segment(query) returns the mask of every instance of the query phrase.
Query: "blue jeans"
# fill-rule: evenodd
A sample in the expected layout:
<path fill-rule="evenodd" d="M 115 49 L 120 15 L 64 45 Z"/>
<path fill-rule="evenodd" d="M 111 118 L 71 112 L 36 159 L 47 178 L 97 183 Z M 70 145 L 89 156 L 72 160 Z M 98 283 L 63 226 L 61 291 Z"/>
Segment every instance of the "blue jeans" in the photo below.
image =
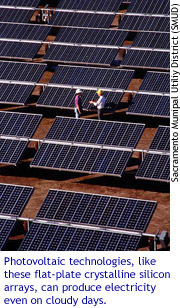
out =
<path fill-rule="evenodd" d="M 75 111 L 75 115 L 76 119 L 80 118 L 80 117 L 77 107 L 75 107 L 74 110 Z"/>

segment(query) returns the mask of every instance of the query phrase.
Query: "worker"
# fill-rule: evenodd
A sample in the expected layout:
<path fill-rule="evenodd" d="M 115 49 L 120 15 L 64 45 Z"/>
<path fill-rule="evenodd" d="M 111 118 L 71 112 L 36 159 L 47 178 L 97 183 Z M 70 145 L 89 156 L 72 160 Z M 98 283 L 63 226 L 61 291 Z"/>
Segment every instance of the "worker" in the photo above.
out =
<path fill-rule="evenodd" d="M 98 119 L 100 120 L 103 118 L 103 114 L 105 106 L 106 100 L 104 96 L 103 95 L 103 91 L 100 89 L 96 92 L 99 98 L 100 99 L 96 100 L 89 101 L 90 104 L 94 104 L 95 107 L 96 105 L 98 112 Z"/>
<path fill-rule="evenodd" d="M 83 93 L 81 89 L 77 89 L 76 91 L 75 100 L 75 106 L 74 111 L 75 109 L 75 115 L 76 119 L 78 119 L 82 113 L 82 108 L 81 97 L 82 93 Z"/>

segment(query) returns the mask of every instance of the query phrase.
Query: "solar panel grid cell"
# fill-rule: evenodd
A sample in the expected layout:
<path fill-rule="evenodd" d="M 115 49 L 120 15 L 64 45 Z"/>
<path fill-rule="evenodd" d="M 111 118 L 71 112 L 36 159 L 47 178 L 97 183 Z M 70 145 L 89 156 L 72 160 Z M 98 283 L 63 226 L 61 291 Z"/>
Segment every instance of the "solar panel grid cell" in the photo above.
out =
<path fill-rule="evenodd" d="M 1 23 L 0 26 L 0 37 L 2 38 L 6 38 L 30 40 L 45 40 L 50 30 L 50 28 L 45 26 L 32 25 L 12 24 L 5 23 Z"/>
<path fill-rule="evenodd" d="M 168 73 L 151 72 L 147 72 L 139 89 L 140 90 L 150 91 L 157 92 L 165 92 L 169 93 L 170 91 L 170 74 Z"/>
<path fill-rule="evenodd" d="M 145 67 L 150 68 L 148 67 L 157 68 L 164 68 L 169 69 L 170 65 L 170 60 L 169 62 L 170 55 L 168 52 L 140 50 L 128 50 L 127 54 L 124 57 L 121 63 L 121 66 L 140 67 Z"/>
<path fill-rule="evenodd" d="M 44 72 L 46 68 L 46 65 L 42 64 L 18 63 L 20 62 L 10 62 L 0 61 L 0 79 L 7 80 L 27 81 L 34 82 L 38 82 Z"/>
<path fill-rule="evenodd" d="M 112 23 L 114 19 L 114 15 L 109 15 L 85 13 L 81 13 L 63 12 L 55 12 L 50 22 L 50 25 L 57 26 L 66 26 L 79 27 L 88 28 L 86 27 L 95 28 L 109 28 Z"/>
<path fill-rule="evenodd" d="M 138 31 L 148 31 L 157 32 L 162 33 L 160 32 L 165 32 L 169 33 L 170 31 L 170 19 L 167 17 L 157 17 L 143 16 L 125 15 L 121 21 L 118 27 L 118 28 L 123 30 Z"/>
<path fill-rule="evenodd" d="M 42 115 L 28 114 L 8 112 L 0 112 L 1 117 L 0 118 L 0 135 L 10 136 L 23 137 L 31 138 L 32 137 L 40 122 L 42 118 Z"/>
<path fill-rule="evenodd" d="M 9 104 L 10 103 L 21 105 L 27 104 L 26 103 L 34 88 L 35 87 L 30 85 L 8 84 L 0 83 L 0 102 Z"/>
<path fill-rule="evenodd" d="M 144 115 L 153 116 L 169 117 L 170 115 L 170 98 L 166 96 L 145 95 L 143 95 L 139 94 L 137 94 L 133 100 L 133 103 L 129 106 L 128 111 L 129 114 L 140 114 Z"/>
<path fill-rule="evenodd" d="M 146 228 L 156 206 L 156 202 L 131 199 L 117 198 L 107 196 L 95 195 L 91 195 L 71 192 L 57 191 L 54 193 L 50 190 L 37 215 L 37 218 L 42 219 L 48 219 L 73 222 L 76 223 L 83 223 L 88 225 L 92 225 L 123 228 L 132 230 L 145 231 Z M 138 230 L 136 227 L 138 225 Z"/>
<path fill-rule="evenodd" d="M 8 22 L 13 23 L 11 22 L 27 23 L 29 22 L 33 14 L 33 12 L 32 10 L 14 9 L 1 8 L 0 13 L 0 22 Z"/>
<path fill-rule="evenodd" d="M 94 29 L 74 28 L 67 28 L 64 27 L 60 28 L 57 35 L 55 39 L 56 42 L 65 42 L 69 43 L 69 42 L 73 43 L 86 44 L 95 44 L 104 45 L 121 46 L 123 43 L 127 35 L 126 31 L 121 32 L 117 30 L 110 30 Z"/>
<path fill-rule="evenodd" d="M 38 3 L 39 5 L 40 0 L 1 0 L 0 3 L 0 5 L 7 6 L 15 6 L 19 7 L 17 6 L 22 7 L 20 6 L 25 7 L 37 7 Z"/>
<path fill-rule="evenodd" d="M 116 56 L 119 50 L 115 49 L 92 47 L 72 46 L 56 45 L 52 45 L 48 50 L 43 58 L 45 60 L 51 61 L 66 62 L 71 63 L 69 62 L 78 63 L 88 63 L 105 64 L 110 65 Z"/>
<path fill-rule="evenodd" d="M 33 223 L 30 228 L 30 229 L 22 243 L 19 249 L 20 251 L 27 250 L 33 251 L 34 250 L 39 251 L 43 250 L 54 251 L 60 251 L 64 250 L 75 251 L 86 251 L 90 250 L 105 251 L 113 251 L 136 250 L 139 244 L 141 237 L 139 236 L 124 235 L 118 234 L 99 231 L 90 230 L 86 230 L 75 228 L 47 225 Z"/>
<path fill-rule="evenodd" d="M 42 167 L 56 169 L 60 169 L 83 172 L 94 173 L 114 174 L 115 175 L 121 176 L 131 156 L 131 152 L 126 151 L 114 150 L 105 150 L 97 148 L 88 148 L 84 147 L 80 151 L 77 146 L 69 146 L 54 144 L 43 143 L 42 145 L 36 154 L 31 164 L 31 167 L 35 167 L 42 168 Z M 111 161 L 107 167 L 105 163 Z M 75 167 L 74 169 L 70 169 L 70 167 Z M 80 152 L 81 156 L 77 157 Z M 111 160 L 112 154 L 114 154 L 112 159 Z M 102 172 L 103 169 L 106 172 Z"/>
<path fill-rule="evenodd" d="M 52 140 L 65 141 L 87 143 L 91 144 L 104 145 L 124 147 L 135 148 L 141 136 L 144 129 L 144 124 L 123 123 L 103 121 L 99 122 L 98 120 L 74 119 L 70 118 L 56 117 L 56 118 L 45 138 L 47 140 Z"/>
<path fill-rule="evenodd" d="M 149 150 L 160 151 L 170 151 L 170 128 L 168 127 L 163 126 L 159 126 L 153 139 L 149 148 Z"/>
<path fill-rule="evenodd" d="M 3 214 L 7 214 L 11 215 L 20 216 L 28 201 L 33 191 L 33 188 L 31 187 L 19 186 L 3 184 L 0 184 L 0 189 L 1 193 L 0 198 L 0 213 Z"/>
<path fill-rule="evenodd" d="M 0 163 L 2 163 L 16 165 L 24 152 L 28 144 L 29 143 L 25 141 L 13 140 L 7 139 L 9 140 L 1 139 L 0 140 L 0 150 L 1 148 L 0 157 Z"/>
<path fill-rule="evenodd" d="M 166 0 L 158 0 L 155 2 L 150 0 L 146 0 L 145 2 L 142 0 L 131 0 L 131 4 L 128 7 L 127 12 L 141 13 L 148 14 L 162 14 L 169 15 L 170 13 L 170 2 Z"/>
<path fill-rule="evenodd" d="M 130 81 L 134 74 L 134 71 L 118 70 L 114 69 L 90 68 L 81 67 L 61 66 L 59 65 L 49 83 L 50 84 L 55 84 L 81 86 L 90 86 L 95 87 L 112 88 L 125 89 L 128 85 Z"/>
<path fill-rule="evenodd" d="M 33 59 L 37 53 L 41 46 L 41 44 L 23 43 L 19 42 L 1 41 L 0 42 L 0 57 L 15 58 Z"/>
<path fill-rule="evenodd" d="M 14 220 L 0 219 L 0 250 L 4 250 L 5 248 L 5 246 L 9 236 L 10 236 L 15 225 L 15 221 Z"/>
<path fill-rule="evenodd" d="M 133 41 L 133 42 L 132 46 L 137 47 L 153 48 L 162 49 L 170 49 L 170 35 L 167 33 L 155 33 L 147 32 L 141 33 L 142 32 L 138 33 Z"/>
<path fill-rule="evenodd" d="M 61 9 L 78 10 L 97 11 L 105 11 L 110 12 L 117 11 L 123 1 L 121 0 L 100 0 L 96 1 L 92 0 L 74 0 L 76 1 L 68 0 L 60 0 L 58 5 L 57 8 Z"/>
<path fill-rule="evenodd" d="M 138 170 L 136 174 L 136 178 L 145 179 L 155 180 L 160 181 L 167 181 L 167 183 L 170 179 L 170 157 L 167 155 L 153 154 L 149 154 L 148 152 L 145 157 Z"/>

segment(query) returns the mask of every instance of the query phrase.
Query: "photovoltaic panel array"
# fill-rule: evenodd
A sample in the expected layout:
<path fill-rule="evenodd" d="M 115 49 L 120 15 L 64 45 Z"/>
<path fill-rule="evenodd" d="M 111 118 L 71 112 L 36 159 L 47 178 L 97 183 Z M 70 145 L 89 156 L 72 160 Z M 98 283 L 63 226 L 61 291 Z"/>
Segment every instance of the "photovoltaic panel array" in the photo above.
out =
<path fill-rule="evenodd" d="M 0 214 L 5 214 L 9 215 L 20 216 L 22 212 L 27 204 L 33 192 L 33 187 L 27 186 L 19 186 L 7 184 L 0 184 Z"/>
<path fill-rule="evenodd" d="M 149 180 L 166 182 L 170 182 L 170 157 L 169 155 L 157 154 L 153 154 L 147 153 L 136 174 L 136 179 L 144 179 Z"/>
<path fill-rule="evenodd" d="M 64 170 L 77 172 L 101 174 L 116 176 L 120 176 L 121 177 L 132 154 L 132 152 L 130 151 L 114 150 L 98 148 L 87 146 L 75 146 L 50 143 L 42 143 L 33 160 L 30 166 L 32 167 L 59 170 Z"/>
<path fill-rule="evenodd" d="M 0 80 L 28 81 L 31 82 L 38 82 L 45 70 L 47 66 L 43 64 L 19 63 L 21 62 L 10 62 L 0 61 Z"/>
<path fill-rule="evenodd" d="M 169 93 L 170 91 L 170 74 L 168 73 L 150 72 L 146 72 L 146 73 L 142 83 L 139 89 L 139 90 L 144 91 L 160 92 L 165 93 Z"/>
<path fill-rule="evenodd" d="M 132 149 L 135 148 L 144 130 L 145 126 L 144 124 L 125 123 L 105 121 L 94 120 L 82 119 L 65 118 L 61 117 L 56 117 L 54 122 L 45 138 L 47 140 L 53 140 L 71 142 L 76 143 L 74 142 L 85 144 L 92 144 L 119 147 L 123 148 L 123 147 Z"/>
<path fill-rule="evenodd" d="M 124 0 L 60 0 L 58 4 L 57 8 L 61 9 L 72 10 L 76 10 L 99 11 L 110 12 L 114 12 L 118 11 L 119 8 L 123 1 Z"/>
<path fill-rule="evenodd" d="M 37 106 L 50 107 L 60 108 L 65 109 L 74 109 L 75 91 L 75 89 L 68 88 L 46 87 L 43 92 L 40 96 L 37 102 Z M 123 92 L 122 92 L 103 91 L 104 94 L 106 98 L 106 108 L 108 108 L 108 103 L 109 105 L 109 109 L 112 104 L 110 103 L 117 104 L 121 101 L 123 94 Z M 86 110 L 92 109 L 92 105 L 88 103 L 90 100 L 94 100 L 98 98 L 97 97 L 96 91 L 92 90 L 83 90 L 83 93 L 82 108 Z"/>
<path fill-rule="evenodd" d="M 103 48 L 93 47 L 71 46 L 63 45 L 51 45 L 51 47 L 47 50 L 46 54 L 43 58 L 44 60 L 61 62 L 74 63 L 84 63 L 103 64 L 110 65 L 117 55 L 118 53 L 118 49 Z"/>
<path fill-rule="evenodd" d="M 131 4 L 128 7 L 127 12 L 135 13 L 148 14 L 153 14 L 157 15 L 159 14 L 166 15 L 170 15 L 170 1 L 168 0 L 158 0 L 154 1 L 150 0 L 143 1 L 145 0 L 131 0 Z"/>
<path fill-rule="evenodd" d="M 12 24 L 4 23 L 0 23 L 0 38 L 7 38 L 23 40 L 33 40 L 44 41 L 46 38 L 50 30 L 50 28 L 46 26 L 32 25 Z"/>
<path fill-rule="evenodd" d="M 30 229 L 23 240 L 19 249 L 21 251 L 133 251 L 137 250 L 139 244 L 141 239 L 141 236 L 123 234 L 119 234 L 110 232 L 103 231 L 89 230 L 80 228 L 76 228 L 59 226 L 55 226 L 46 224 L 32 223 Z"/>
<path fill-rule="evenodd" d="M 28 142 L 26 141 L 11 139 L 0 139 L 0 163 L 4 164 L 13 165 L 17 165 L 17 164 L 24 152 L 28 144 Z"/>
<path fill-rule="evenodd" d="M 63 27 L 61 28 L 60 28 L 57 35 L 55 39 L 55 42 L 69 43 L 88 44 L 106 45 L 117 46 L 121 46 L 126 38 L 128 32 L 124 31 L 115 30 L 95 29 L 74 28 L 67 27 Z"/>
<path fill-rule="evenodd" d="M 158 17 L 144 16 L 128 15 L 124 15 L 118 27 L 118 28 L 122 30 L 137 31 L 145 31 L 158 32 L 160 33 L 165 32 L 169 33 L 170 31 L 170 18 L 168 17 Z"/>
<path fill-rule="evenodd" d="M 49 190 L 48 194 L 45 199 L 36 217 L 39 219 L 45 219 L 59 221 L 64 221 L 89 225 L 93 225 L 105 227 L 111 227 L 145 232 L 156 206 L 156 202 L 143 200 L 122 198 L 102 195 L 96 195 L 65 191 Z"/>
<path fill-rule="evenodd" d="M 80 27 L 87 28 L 85 27 L 94 28 L 109 28 L 111 25 L 113 21 L 115 16 L 111 14 L 112 15 L 104 14 L 100 14 L 84 13 L 64 12 L 55 12 L 49 24 L 55 26 L 65 26 Z"/>
<path fill-rule="evenodd" d="M 0 135 L 21 137 L 31 138 L 35 132 L 42 118 L 42 115 L 34 114 L 19 113 L 7 112 L 0 112 Z"/>
<path fill-rule="evenodd" d="M 30 20 L 33 14 L 33 12 L 32 10 L 20 9 L 13 9 L 1 8 L 0 11 L 0 22 L 7 22 L 11 23 L 15 22 L 24 23 L 28 23 Z"/>
<path fill-rule="evenodd" d="M 59 65 L 49 83 L 50 84 L 70 85 L 77 86 L 82 86 L 86 87 L 86 86 L 98 88 L 107 88 L 126 89 L 128 86 L 134 74 L 134 70 L 126 70 L 99 68 L 86 67 L 64 66 Z"/>
<path fill-rule="evenodd" d="M 170 49 L 170 34 L 168 33 L 157 33 L 145 32 L 141 33 L 142 32 L 138 33 L 133 41 L 133 42 L 132 46 L 135 47 L 154 48 L 161 49 Z"/>
<path fill-rule="evenodd" d="M 150 151 L 162 151 L 169 152 L 170 150 L 170 127 L 164 126 L 158 126 L 158 128 L 154 137 L 149 148 Z"/>
<path fill-rule="evenodd" d="M 41 46 L 40 42 L 36 44 L 32 43 L 27 43 L 8 41 L 0 41 L 0 57 L 3 58 L 28 59 L 32 60 L 36 55 Z"/>
<path fill-rule="evenodd" d="M 167 69 L 170 69 L 170 53 L 168 52 L 155 51 L 139 50 L 128 50 L 127 54 L 124 57 L 121 63 L 121 66 L 124 67 L 126 66 L 131 67 L 152 68 Z"/>
<path fill-rule="evenodd" d="M 11 220 L 5 219 L 0 218 L 0 251 L 4 249 L 9 237 L 11 234 L 15 226 L 16 221 L 15 220 Z"/>
<path fill-rule="evenodd" d="M 0 103 L 6 104 L 10 104 L 25 105 L 32 92 L 33 92 L 34 86 L 30 85 L 9 84 L 6 83 L 0 83 Z"/>
<path fill-rule="evenodd" d="M 140 115 L 156 117 L 169 118 L 170 116 L 170 97 L 166 96 L 146 95 L 140 94 L 136 94 L 135 98 L 133 98 L 132 102 L 128 108 L 127 114 Z"/>
<path fill-rule="evenodd" d="M 1 0 L 0 3 L 0 5 L 7 6 L 25 7 L 37 7 L 40 1 L 41 0 Z"/>

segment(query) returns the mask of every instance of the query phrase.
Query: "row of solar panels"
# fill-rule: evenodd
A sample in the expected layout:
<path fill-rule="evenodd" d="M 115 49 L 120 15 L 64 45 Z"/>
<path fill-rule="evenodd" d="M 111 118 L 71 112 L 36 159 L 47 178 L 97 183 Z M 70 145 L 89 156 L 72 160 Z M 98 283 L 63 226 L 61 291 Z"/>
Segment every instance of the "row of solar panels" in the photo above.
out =
<path fill-rule="evenodd" d="M 107 250 L 136 250 L 141 238 L 140 234 L 134 235 L 130 235 L 131 231 L 136 232 L 145 232 L 156 207 L 156 202 L 152 201 L 144 200 L 123 198 L 110 196 L 89 194 L 85 193 L 59 190 L 49 190 L 47 195 L 36 216 L 38 222 L 34 222 L 27 233 L 21 245 L 19 250 Z M 16 222 L 15 217 L 20 216 L 33 192 L 33 187 L 21 186 L 5 184 L 0 184 L 0 212 L 1 216 L 0 221 L 0 250 L 5 249 L 6 243 L 14 228 Z M 65 227 L 59 225 L 53 226 L 54 221 L 65 224 Z M 123 235 L 122 230 L 128 230 L 129 232 Z M 116 228 L 119 232 L 115 234 L 113 229 Z M 8 215 L 12 219 L 7 219 Z M 107 239 L 105 244 L 103 239 Z M 98 226 L 98 231 L 95 230 Z"/>
<path fill-rule="evenodd" d="M 56 117 L 54 122 L 43 142 L 36 154 L 30 166 L 36 168 L 41 168 L 57 170 L 65 170 L 89 173 L 95 173 L 116 176 L 122 176 L 123 173 L 131 157 L 133 149 L 135 148 L 143 132 L 144 128 L 143 124 L 124 123 L 79 119 Z M 1 128 L 0 137 L 0 147 L 1 151 L 0 158 L 0 162 L 4 164 L 17 164 L 28 145 L 28 140 L 34 133 L 41 119 L 42 115 L 32 115 L 4 112 L 0 112 Z M 137 178 L 144 178 L 152 180 L 169 181 L 169 152 L 169 127 L 160 127 L 149 149 L 151 153 L 147 153 L 136 175 Z M 21 140 L 18 138 L 26 138 L 26 140 Z M 164 150 L 165 154 L 161 154 Z"/>
<path fill-rule="evenodd" d="M 51 45 L 48 49 L 46 53 L 43 57 L 44 61 L 52 62 L 73 63 L 97 65 L 120 65 L 120 67 L 130 67 L 144 68 L 163 69 L 170 70 L 170 52 L 139 50 L 128 50 L 122 60 L 123 61 L 119 60 L 119 49 L 115 48 L 94 47 L 80 46 L 58 45 Z M 33 60 L 36 56 L 41 47 L 41 44 L 37 43 L 31 43 L 8 41 L 0 41 L 0 58 Z"/>
<path fill-rule="evenodd" d="M 123 0 L 95 0 L 97 1 L 91 0 L 59 0 L 57 5 L 57 9 L 70 10 L 94 11 L 111 12 L 117 12 L 123 2 L 128 2 Z M 157 0 L 155 3 L 150 0 L 146 0 L 146 3 L 142 0 L 131 0 L 129 5 L 127 9 L 127 12 L 151 14 L 156 14 L 170 15 L 170 0 Z M 32 0 L 34 1 L 26 0 L 1 0 L 0 3 L 1 6 L 27 7 L 36 8 L 39 4 L 40 0 Z"/>
<path fill-rule="evenodd" d="M 59 29 L 53 44 L 60 43 L 70 43 L 83 44 L 90 45 L 90 44 L 106 46 L 122 46 L 129 32 L 123 31 L 107 29 L 89 29 L 73 27 L 63 27 Z M 0 23 L 0 39 L 14 39 L 18 40 L 41 41 L 45 41 L 50 32 L 52 28 L 46 27 L 48 26 L 30 25 Z M 141 32 L 136 35 L 132 45 L 133 47 L 165 49 L 170 49 L 170 35 L 167 33 L 157 33 L 147 32 L 141 33 Z"/>
<path fill-rule="evenodd" d="M 93 28 L 110 28 L 113 22 L 115 15 L 88 13 L 83 12 L 79 13 L 75 12 L 55 12 L 49 24 L 51 26 L 59 27 L 66 26 L 70 27 Z M 119 30 L 138 31 L 163 32 L 170 32 L 170 17 L 162 17 L 135 15 L 124 15 L 121 20 L 118 26 Z M 11 9 L 1 8 L 0 15 L 0 22 L 19 23 L 28 23 L 32 17 L 33 11 L 29 10 L 15 9 Z"/>
<path fill-rule="evenodd" d="M 71 144 L 75 143 L 84 144 L 88 144 L 107 147 L 124 148 L 128 148 L 133 150 L 136 146 L 142 134 L 146 124 L 138 124 L 122 122 L 102 121 L 86 119 L 77 119 L 65 117 L 66 118 L 57 116 L 55 119 L 44 140 L 49 141 L 69 142 Z M 0 111 L 0 136 L 11 136 L 19 138 L 32 138 L 42 118 L 42 115 Z M 152 151 L 163 151 L 168 152 L 170 149 L 170 134 L 169 127 L 164 126 L 160 126 L 149 148 Z"/>
<path fill-rule="evenodd" d="M 48 84 L 48 86 L 59 86 L 80 87 L 96 89 L 100 87 L 107 91 L 109 89 L 114 90 L 123 90 L 127 88 L 131 80 L 134 76 L 134 70 L 109 69 L 105 68 L 98 68 L 78 66 L 68 66 L 58 65 L 51 79 Z M 33 83 L 37 83 L 40 79 L 47 68 L 47 65 L 43 64 L 38 64 L 24 63 L 4 61 L 0 61 L 0 82 L 15 81 L 12 83 L 19 83 L 21 82 L 27 84 Z M 170 76 L 169 73 L 147 72 L 139 89 L 139 90 L 149 92 L 154 92 L 169 93 L 170 88 L 169 84 L 170 80 Z"/>
<path fill-rule="evenodd" d="M 48 87 L 45 87 L 43 92 L 38 100 L 37 106 L 74 109 L 74 99 L 75 91 L 72 87 L 81 87 L 85 88 L 82 103 L 84 109 L 90 109 L 91 107 L 89 101 L 96 98 L 95 89 L 100 88 L 98 87 L 105 89 L 104 93 L 108 103 L 112 105 L 112 103 L 118 105 L 123 95 L 123 90 L 127 88 L 134 75 L 134 71 L 130 71 L 120 70 L 78 67 L 64 66 L 59 66 L 49 83 Z M 0 62 L 1 73 L 0 74 L 0 102 L 4 103 L 25 105 L 28 100 L 36 84 L 39 80 L 47 67 L 46 65 L 40 64 L 36 64 L 8 62 Z M 137 114 L 164 117 L 170 117 L 169 96 L 156 96 L 155 92 L 168 93 L 169 91 L 169 81 L 170 77 L 168 73 L 147 72 L 139 89 L 141 94 L 137 94 L 133 99 L 128 111 L 129 114 Z M 153 93 L 154 95 L 142 94 L 143 92 Z M 115 91 L 121 89 L 121 92 L 113 92 Z M 92 87 L 94 90 L 87 88 Z"/>

